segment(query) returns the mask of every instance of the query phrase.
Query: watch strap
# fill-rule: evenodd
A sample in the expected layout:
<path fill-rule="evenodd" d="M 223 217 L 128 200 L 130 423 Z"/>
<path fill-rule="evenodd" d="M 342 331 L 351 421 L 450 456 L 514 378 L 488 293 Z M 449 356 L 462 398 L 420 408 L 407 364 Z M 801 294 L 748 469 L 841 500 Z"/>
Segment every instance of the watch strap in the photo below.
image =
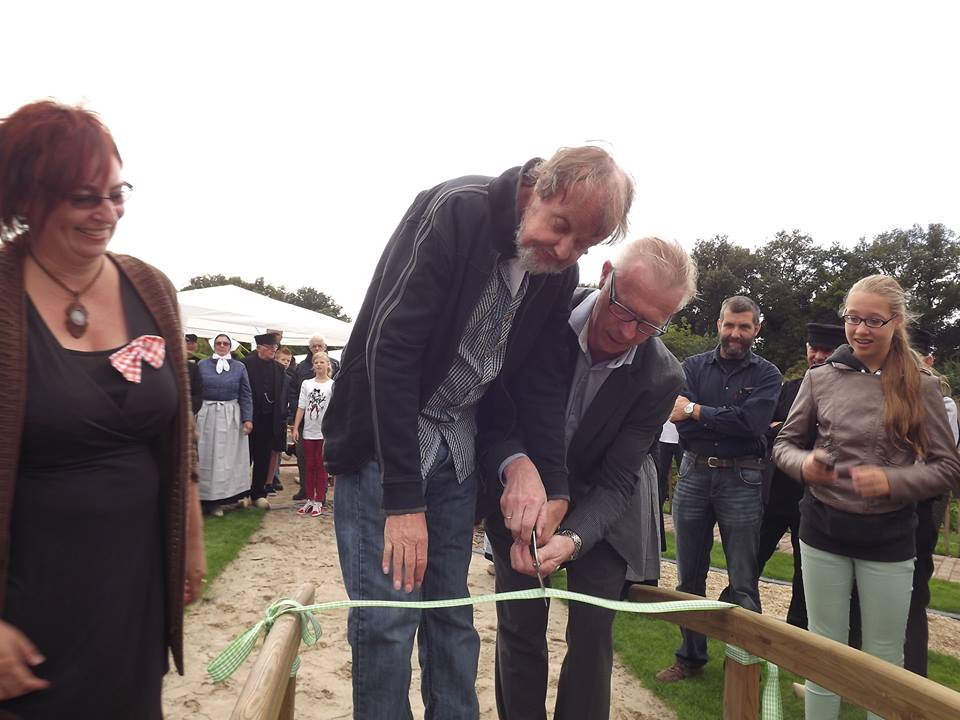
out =
<path fill-rule="evenodd" d="M 577 559 L 581 552 L 582 548 L 582 539 L 575 531 L 563 528 L 557 531 L 556 534 L 570 538 L 573 542 L 575 547 L 574 552 L 568 560 L 573 560 Z"/>

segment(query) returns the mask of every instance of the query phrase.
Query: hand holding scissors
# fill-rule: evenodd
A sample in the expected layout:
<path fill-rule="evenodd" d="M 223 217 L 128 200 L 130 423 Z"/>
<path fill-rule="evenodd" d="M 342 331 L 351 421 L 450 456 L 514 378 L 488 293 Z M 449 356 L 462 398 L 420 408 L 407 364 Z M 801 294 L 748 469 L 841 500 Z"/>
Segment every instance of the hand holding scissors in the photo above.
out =
<path fill-rule="evenodd" d="M 538 554 L 537 544 L 537 536 L 535 528 L 532 532 L 530 546 L 531 557 L 533 558 L 533 563 L 541 589 L 545 591 L 546 589 L 541 571 L 541 565 Z M 549 603 L 546 597 L 544 597 L 544 602 L 547 607 L 549 607 Z"/>

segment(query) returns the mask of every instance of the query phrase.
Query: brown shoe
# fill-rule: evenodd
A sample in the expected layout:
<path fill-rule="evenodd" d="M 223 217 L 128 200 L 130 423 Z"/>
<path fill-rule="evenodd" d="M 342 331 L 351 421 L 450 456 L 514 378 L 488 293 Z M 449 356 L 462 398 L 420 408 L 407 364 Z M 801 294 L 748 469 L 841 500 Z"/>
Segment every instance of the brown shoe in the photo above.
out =
<path fill-rule="evenodd" d="M 657 681 L 663 683 L 672 683 L 684 680 L 689 678 L 702 676 L 703 672 L 703 668 L 689 665 L 681 660 L 677 660 L 673 665 L 661 671 L 655 676 Z"/>

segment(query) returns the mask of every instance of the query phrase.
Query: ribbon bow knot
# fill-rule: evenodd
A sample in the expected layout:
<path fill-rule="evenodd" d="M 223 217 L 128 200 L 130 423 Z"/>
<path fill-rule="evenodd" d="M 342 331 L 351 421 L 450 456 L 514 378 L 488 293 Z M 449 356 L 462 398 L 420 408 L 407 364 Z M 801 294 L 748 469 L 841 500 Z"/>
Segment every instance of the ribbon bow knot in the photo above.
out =
<path fill-rule="evenodd" d="M 253 649 L 261 633 L 268 634 L 275 621 L 284 614 L 293 613 L 298 615 L 301 628 L 301 640 L 308 646 L 314 646 L 322 634 L 321 626 L 310 610 L 310 606 L 304 606 L 294 599 L 282 598 L 268 607 L 263 618 L 241 635 L 224 651 L 219 654 L 208 666 L 208 672 L 214 682 L 220 683 L 229 678 L 244 661 Z M 289 676 L 296 676 L 301 663 L 299 655 L 294 659 Z"/>
<path fill-rule="evenodd" d="M 141 335 L 108 357 L 111 364 L 127 381 L 134 383 L 140 383 L 142 378 L 142 362 L 146 362 L 154 368 L 160 368 L 163 364 L 165 356 L 165 342 L 163 338 L 155 335 Z"/>

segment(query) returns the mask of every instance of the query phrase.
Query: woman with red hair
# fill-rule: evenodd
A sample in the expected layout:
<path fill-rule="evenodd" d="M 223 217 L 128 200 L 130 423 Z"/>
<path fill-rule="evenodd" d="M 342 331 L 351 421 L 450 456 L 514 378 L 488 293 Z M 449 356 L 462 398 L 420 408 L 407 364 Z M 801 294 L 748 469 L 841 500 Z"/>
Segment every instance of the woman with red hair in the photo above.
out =
<path fill-rule="evenodd" d="M 0 355 L 0 384 L 5 394 L 0 413 L 0 603 L 0 716 L 75 718 L 161 718 L 160 690 L 169 648 L 181 673 L 183 603 L 196 599 L 205 569 L 200 512 L 194 473 L 192 419 L 183 340 L 174 288 L 161 272 L 135 258 L 106 252 L 132 188 L 123 178 L 120 156 L 108 128 L 90 111 L 45 100 L 22 107 L 0 122 L 0 282 L 5 300 L 0 306 L 0 343 L 26 351 Z"/>

